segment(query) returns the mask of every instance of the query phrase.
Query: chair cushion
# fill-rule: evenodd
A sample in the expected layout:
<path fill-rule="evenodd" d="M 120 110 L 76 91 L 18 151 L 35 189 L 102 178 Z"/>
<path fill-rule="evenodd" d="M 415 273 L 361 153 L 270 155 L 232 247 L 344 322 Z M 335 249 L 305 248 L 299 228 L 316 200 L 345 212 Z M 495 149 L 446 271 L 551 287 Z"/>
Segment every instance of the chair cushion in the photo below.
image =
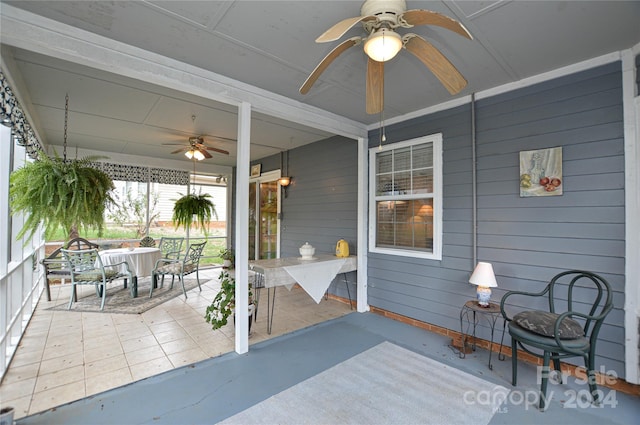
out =
<path fill-rule="evenodd" d="M 102 273 L 99 271 L 91 271 L 89 272 L 80 273 L 75 276 L 76 281 L 102 281 Z M 117 270 L 105 270 L 105 276 L 107 280 L 114 278 L 119 275 Z"/>
<path fill-rule="evenodd" d="M 60 269 L 49 270 L 47 274 L 49 275 L 64 276 L 70 276 L 70 270 L 67 268 L 58 268 Z"/>
<path fill-rule="evenodd" d="M 158 272 L 165 274 L 180 274 L 181 270 L 182 263 L 170 263 L 165 265 L 158 268 Z M 188 274 L 196 270 L 195 264 L 185 264 L 183 274 Z"/>
<path fill-rule="evenodd" d="M 521 327 L 525 329 L 543 336 L 554 338 L 554 326 L 556 321 L 560 315 L 555 313 L 534 310 L 532 311 L 524 311 L 517 314 L 513 317 L 513 321 Z M 559 339 L 575 339 L 584 336 L 584 331 L 581 325 L 573 319 L 565 317 L 559 327 Z"/>
<path fill-rule="evenodd" d="M 543 336 L 523 328 L 512 321 L 510 321 L 508 327 L 511 337 L 526 344 L 549 351 L 555 351 L 558 347 L 558 345 L 555 338 Z M 590 341 L 585 337 L 580 337 L 575 339 L 565 339 L 561 340 L 565 348 L 580 351 L 588 351 L 590 347 Z"/>

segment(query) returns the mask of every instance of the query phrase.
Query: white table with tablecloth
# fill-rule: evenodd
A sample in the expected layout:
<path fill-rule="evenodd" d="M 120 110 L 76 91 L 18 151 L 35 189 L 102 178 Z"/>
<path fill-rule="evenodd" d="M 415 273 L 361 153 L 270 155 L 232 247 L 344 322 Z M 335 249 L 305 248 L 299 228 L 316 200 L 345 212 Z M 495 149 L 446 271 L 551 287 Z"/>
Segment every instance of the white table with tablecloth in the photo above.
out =
<path fill-rule="evenodd" d="M 297 283 L 313 298 L 315 302 L 319 303 L 330 285 L 337 275 L 357 270 L 357 256 L 339 257 L 329 254 L 319 254 L 309 259 L 304 259 L 300 257 L 290 257 L 274 259 L 255 260 L 249 261 L 249 269 L 256 273 L 256 287 L 274 288 L 273 300 L 275 301 L 275 287 L 284 286 L 290 289 Z M 268 330 L 270 334 L 273 309 L 268 299 L 267 304 Z"/>
<path fill-rule="evenodd" d="M 137 247 L 133 249 L 127 248 L 109 249 L 98 252 L 104 265 L 115 264 L 126 262 L 133 276 L 134 281 L 133 283 L 135 290 L 134 292 L 137 296 L 137 278 L 151 275 L 157 261 L 162 257 L 162 253 L 158 248 L 142 247 Z M 122 270 L 124 272 L 124 266 L 121 266 Z"/>

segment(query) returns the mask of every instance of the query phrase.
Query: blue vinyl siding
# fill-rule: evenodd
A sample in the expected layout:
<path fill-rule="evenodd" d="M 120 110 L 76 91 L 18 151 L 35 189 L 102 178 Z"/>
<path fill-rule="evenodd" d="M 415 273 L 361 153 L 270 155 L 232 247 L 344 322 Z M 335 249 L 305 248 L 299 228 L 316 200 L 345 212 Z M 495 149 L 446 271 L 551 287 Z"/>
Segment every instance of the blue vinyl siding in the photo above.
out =
<path fill-rule="evenodd" d="M 288 172 L 293 178 L 292 182 L 287 191 L 287 197 L 282 199 L 281 244 L 281 257 L 299 257 L 299 247 L 307 241 L 316 248 L 316 253 L 335 253 L 336 242 L 342 238 L 348 241 L 351 254 L 357 254 L 357 160 L 358 146 L 355 140 L 337 136 L 289 151 Z M 262 173 L 280 168 L 280 154 L 256 161 L 262 164 Z M 346 298 L 347 292 L 343 276 L 338 276 L 328 290 L 333 293 Z M 352 299 L 355 301 L 357 272 L 347 273 Z"/>
<path fill-rule="evenodd" d="M 617 62 L 476 101 L 477 217 L 477 260 L 493 263 L 499 287 L 494 290 L 492 299 L 497 302 L 506 290 L 541 290 L 556 273 L 570 269 L 586 269 L 602 275 L 613 286 L 615 306 L 600 334 L 597 363 L 624 376 L 624 178 L 624 158 L 621 63 Z M 473 267 L 472 154 L 471 108 L 469 104 L 388 126 L 386 130 L 387 144 L 439 132 L 443 133 L 444 228 L 442 261 L 424 260 L 369 253 L 368 290 L 370 305 L 450 329 L 460 330 L 459 311 L 465 301 L 474 297 L 474 288 L 467 282 Z M 563 196 L 520 198 L 519 193 L 519 151 L 543 148 L 563 147 Z M 372 148 L 379 143 L 378 131 L 368 134 Z M 486 327 L 480 330 L 480 337 L 490 338 Z"/>

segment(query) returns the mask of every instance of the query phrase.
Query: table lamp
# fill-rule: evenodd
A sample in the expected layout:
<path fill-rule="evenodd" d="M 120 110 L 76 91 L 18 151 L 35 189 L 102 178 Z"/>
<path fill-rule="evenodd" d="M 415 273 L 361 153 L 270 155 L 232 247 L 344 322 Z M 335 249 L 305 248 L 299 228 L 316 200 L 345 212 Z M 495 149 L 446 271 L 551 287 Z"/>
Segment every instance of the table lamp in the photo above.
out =
<path fill-rule="evenodd" d="M 497 287 L 497 284 L 491 263 L 482 262 L 478 262 L 469 280 L 471 284 L 477 285 L 477 295 L 478 305 L 482 307 L 489 307 L 489 303 L 491 295 L 491 287 Z"/>

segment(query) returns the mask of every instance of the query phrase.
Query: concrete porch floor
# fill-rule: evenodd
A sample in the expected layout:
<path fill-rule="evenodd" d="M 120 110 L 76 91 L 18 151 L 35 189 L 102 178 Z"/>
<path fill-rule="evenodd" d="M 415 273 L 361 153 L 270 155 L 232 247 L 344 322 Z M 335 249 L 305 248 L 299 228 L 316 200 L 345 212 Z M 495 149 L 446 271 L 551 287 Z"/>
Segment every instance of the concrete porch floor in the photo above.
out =
<path fill-rule="evenodd" d="M 217 290 L 217 270 L 213 270 L 201 292 L 192 289 L 187 300 L 181 295 L 141 315 L 64 312 L 45 310 L 59 301 L 40 303 L 0 389 L 1 404 L 15 406 L 17 424 L 202 424 L 217 423 L 384 341 L 388 341 L 512 390 L 512 395 L 493 417 L 489 424 L 635 424 L 640 416 L 640 398 L 602 387 L 606 402 L 595 407 L 584 396 L 586 386 L 572 377 L 564 384 L 550 384 L 550 403 L 547 411 L 541 413 L 528 397 L 538 392 L 537 371 L 534 365 L 520 362 L 517 387 L 511 387 L 511 361 L 493 359 L 493 371 L 487 368 L 488 351 L 479 349 L 462 359 L 450 346 L 450 338 L 374 314 L 352 312 L 347 304 L 327 299 L 317 305 L 300 287 L 291 291 L 279 288 L 272 336 L 266 333 L 266 303 L 261 304 L 258 322 L 252 329 L 249 354 L 239 355 L 234 352 L 233 324 L 214 332 L 203 318 L 205 309 Z M 69 290 L 62 287 L 58 296 L 60 300 L 68 300 Z"/>
<path fill-rule="evenodd" d="M 173 287 L 180 295 L 141 314 L 84 313 L 46 310 L 50 307 L 68 301 L 70 294 L 70 285 L 52 285 L 52 301 L 41 298 L 0 387 L 1 406 L 14 406 L 16 419 L 33 414 L 167 371 L 234 351 L 234 327 L 232 323 L 214 332 L 204 318 L 205 310 L 219 289 L 218 277 L 220 268 L 201 271 L 202 292 L 190 290 L 186 301 L 178 285 Z M 272 335 L 268 334 L 266 328 L 266 291 L 258 312 L 258 321 L 253 324 L 249 341 L 250 345 L 349 313 L 350 305 L 334 300 L 324 300 L 318 305 L 300 288 L 296 287 L 291 292 L 282 287 L 277 289 Z"/>
<path fill-rule="evenodd" d="M 518 387 L 510 386 L 511 362 L 494 360 L 494 370 L 487 369 L 488 352 L 480 349 L 462 359 L 449 347 L 450 338 L 371 313 L 352 313 L 252 345 L 248 353 L 241 355 L 232 352 L 172 370 L 18 420 L 16 425 L 55 424 L 211 424 L 218 423 L 240 412 L 383 342 L 387 341 L 466 372 L 510 391 L 509 395 L 494 414 L 487 425 L 510 424 L 595 424 L 634 425 L 640 416 L 640 398 L 600 387 L 606 397 L 600 406 L 593 405 L 585 395 L 586 384 L 570 377 L 565 384 L 550 383 L 548 409 L 542 413 L 537 407 L 538 386 L 535 366 L 525 363 L 519 364 Z M 466 394 L 452 400 L 450 408 L 463 404 L 491 402 L 492 394 L 473 394 L 469 399 Z M 356 412 L 344 423 L 359 424 Z M 406 409 L 425 409 L 424 405 L 416 406 L 407 401 Z M 282 423 L 289 423 L 286 411 L 282 411 Z M 464 423 L 477 424 L 477 418 L 469 417 Z M 379 423 L 401 424 L 400 421 L 386 420 Z M 354 394 L 343 394 L 347 407 L 350 397 Z M 317 424 L 312 416 L 304 423 Z M 441 391 L 436 384 L 432 391 Z M 429 392 L 420 396 L 428 399 Z M 393 384 L 388 391 L 395 389 Z"/>

